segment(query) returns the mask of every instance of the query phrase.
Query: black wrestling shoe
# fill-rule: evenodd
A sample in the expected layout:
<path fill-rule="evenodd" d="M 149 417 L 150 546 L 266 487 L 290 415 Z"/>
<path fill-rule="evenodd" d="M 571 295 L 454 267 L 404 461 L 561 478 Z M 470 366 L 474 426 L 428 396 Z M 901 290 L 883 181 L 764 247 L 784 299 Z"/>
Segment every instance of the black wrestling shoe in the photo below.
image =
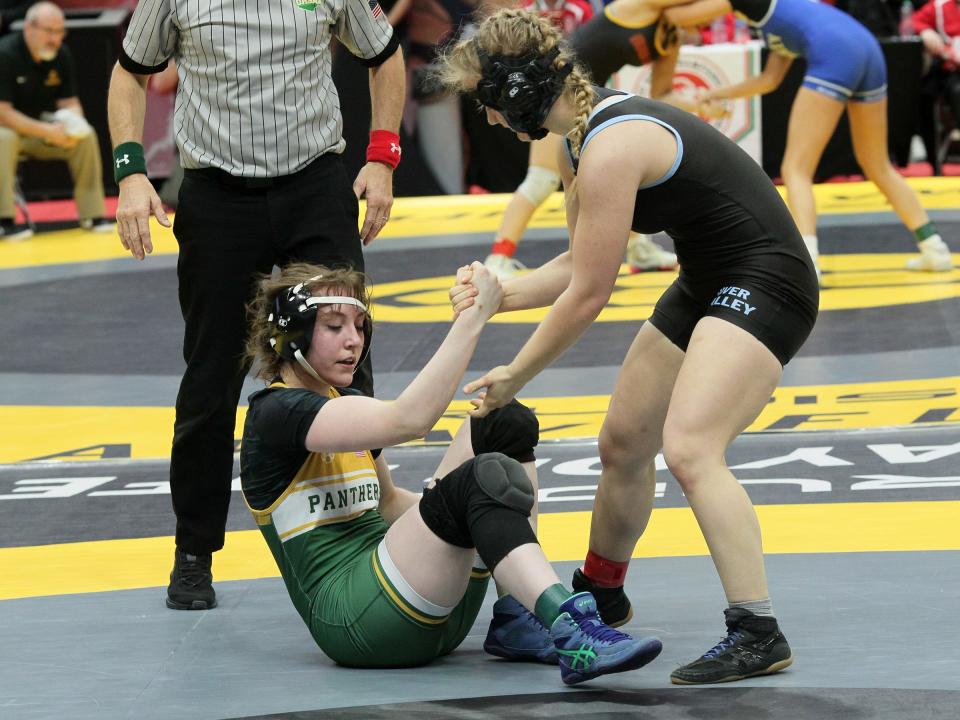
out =
<path fill-rule="evenodd" d="M 775 673 L 791 665 L 793 660 L 791 650 L 774 617 L 768 616 L 759 616 L 740 608 L 729 608 L 724 611 L 728 633 L 727 637 L 697 660 L 674 671 L 671 675 L 671 681 L 675 684 L 697 684 L 730 682 L 755 676 Z"/>
<path fill-rule="evenodd" d="M 215 608 L 217 604 L 215 592 L 212 585 L 212 555 L 192 555 L 178 549 L 175 552 L 175 563 L 170 576 L 170 582 L 167 592 L 166 604 L 168 608 L 182 610 L 203 610 Z"/>
<path fill-rule="evenodd" d="M 633 615 L 632 606 L 624 591 L 623 586 L 611 588 L 596 587 L 591 580 L 578 567 L 573 574 L 572 587 L 575 592 L 589 592 L 594 596 L 599 614 L 604 624 L 610 627 L 619 627 L 629 622 Z"/>

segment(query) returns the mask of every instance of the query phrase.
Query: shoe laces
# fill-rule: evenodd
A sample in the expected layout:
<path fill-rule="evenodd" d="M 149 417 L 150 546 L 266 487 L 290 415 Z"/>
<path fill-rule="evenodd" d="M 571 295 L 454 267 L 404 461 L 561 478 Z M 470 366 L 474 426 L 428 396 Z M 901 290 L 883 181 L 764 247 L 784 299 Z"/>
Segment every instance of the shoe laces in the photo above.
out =
<path fill-rule="evenodd" d="M 535 629 L 546 632 L 550 632 L 547 627 L 534 613 L 527 610 L 525 612 L 527 624 L 531 625 Z"/>
<path fill-rule="evenodd" d="M 181 556 L 179 565 L 180 577 L 184 584 L 195 587 L 206 581 L 210 573 L 211 562 L 198 556 L 191 560 L 185 554 Z"/>
<path fill-rule="evenodd" d="M 510 618 L 506 622 L 514 622 L 519 619 L 523 624 L 537 630 L 549 632 L 547 626 L 532 612 L 522 606 L 517 600 L 517 609 L 511 608 L 504 613 L 504 617 Z"/>
<path fill-rule="evenodd" d="M 603 623 L 599 616 L 588 616 L 580 616 L 577 623 L 581 630 L 592 640 L 599 642 L 611 644 L 630 638 L 631 637 Z"/>
<path fill-rule="evenodd" d="M 704 659 L 713 659 L 715 658 L 744 638 L 743 632 L 737 630 L 733 630 L 715 646 L 705 653 L 702 657 Z"/>

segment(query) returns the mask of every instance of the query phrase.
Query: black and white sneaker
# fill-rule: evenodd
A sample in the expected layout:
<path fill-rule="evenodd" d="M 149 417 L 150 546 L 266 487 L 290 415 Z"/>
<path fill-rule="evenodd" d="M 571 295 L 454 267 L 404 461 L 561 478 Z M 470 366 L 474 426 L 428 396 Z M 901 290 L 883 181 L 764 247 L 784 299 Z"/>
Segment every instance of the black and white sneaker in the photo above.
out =
<path fill-rule="evenodd" d="M 93 232 L 102 233 L 113 233 L 116 229 L 116 222 L 108 218 L 95 218 L 93 219 L 86 219 L 80 220 L 79 224 L 82 229 Z"/>
<path fill-rule="evenodd" d="M 629 599 L 626 595 L 622 586 L 611 588 L 605 588 L 597 586 L 578 568 L 574 573 L 572 580 L 572 589 L 576 592 L 588 592 L 594 596 L 599 614 L 603 622 L 610 627 L 619 627 L 630 621 L 633 616 L 633 610 Z"/>
<path fill-rule="evenodd" d="M 15 223 L 14 219 L 8 218 L 2 218 L 0 221 L 0 240 L 25 240 L 33 236 L 34 232 L 29 225 Z"/>
<path fill-rule="evenodd" d="M 192 555 L 178 549 L 175 552 L 175 563 L 170 576 L 170 582 L 167 592 L 166 604 L 168 608 L 182 610 L 204 610 L 216 607 L 216 596 L 212 584 L 212 555 Z"/>
<path fill-rule="evenodd" d="M 758 616 L 741 608 L 729 608 L 724 611 L 728 633 L 727 637 L 698 659 L 674 671 L 671 675 L 671 681 L 675 684 L 697 684 L 731 682 L 755 676 L 775 673 L 791 665 L 793 661 L 792 652 L 774 617 L 768 616 Z"/>

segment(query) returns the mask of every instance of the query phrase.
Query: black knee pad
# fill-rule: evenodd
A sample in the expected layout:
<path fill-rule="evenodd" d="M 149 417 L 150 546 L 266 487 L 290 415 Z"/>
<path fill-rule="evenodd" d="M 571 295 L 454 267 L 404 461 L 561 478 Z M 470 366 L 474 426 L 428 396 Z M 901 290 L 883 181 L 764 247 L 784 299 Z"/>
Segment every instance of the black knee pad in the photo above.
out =
<path fill-rule="evenodd" d="M 497 409 L 482 418 L 471 418 L 471 437 L 472 447 L 475 455 L 498 452 L 522 463 L 531 462 L 535 459 L 534 450 L 539 440 L 539 424 L 535 414 L 527 407 L 515 399 L 507 405 Z"/>
<path fill-rule="evenodd" d="M 456 546 L 469 548 L 474 546 L 467 521 L 466 509 L 468 504 L 467 493 L 470 486 L 475 485 L 474 468 L 475 459 L 471 459 L 457 467 L 437 482 L 434 487 L 425 489 L 418 505 L 421 517 L 428 528 L 438 537 L 446 542 Z"/>
<path fill-rule="evenodd" d="M 518 462 L 500 453 L 486 453 L 475 457 L 475 473 L 479 487 L 489 499 L 529 516 L 535 501 L 532 483 L 523 468 Z"/>
<path fill-rule="evenodd" d="M 428 528 L 442 540 L 458 547 L 475 547 L 491 572 L 514 547 L 537 541 L 527 519 L 534 504 L 533 486 L 519 462 L 498 453 L 488 453 L 467 461 L 439 481 L 434 488 L 425 490 L 419 505 L 420 514 Z"/>

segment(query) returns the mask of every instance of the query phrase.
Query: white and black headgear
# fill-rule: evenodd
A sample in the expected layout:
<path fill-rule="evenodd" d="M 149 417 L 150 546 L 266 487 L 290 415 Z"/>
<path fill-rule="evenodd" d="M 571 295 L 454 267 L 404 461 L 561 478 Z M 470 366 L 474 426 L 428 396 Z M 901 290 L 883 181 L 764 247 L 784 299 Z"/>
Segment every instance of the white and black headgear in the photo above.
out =
<path fill-rule="evenodd" d="M 311 294 L 309 285 L 323 278 L 322 274 L 281 291 L 275 298 L 274 306 L 267 319 L 274 326 L 269 342 L 274 351 L 284 359 L 297 362 L 316 378 L 320 379 L 304 357 L 310 346 L 316 320 L 318 306 L 348 304 L 359 308 L 364 314 L 364 347 L 358 365 L 369 351 L 372 334 L 372 323 L 368 309 L 360 300 L 349 296 L 316 296 Z"/>
<path fill-rule="evenodd" d="M 519 56 L 486 53 L 478 44 L 477 49 L 482 76 L 477 85 L 476 94 L 482 104 L 500 112 L 508 124 L 514 131 L 526 134 L 533 139 L 543 139 L 548 133 L 543 124 L 551 108 L 563 91 L 564 81 L 574 67 L 568 62 L 559 69 L 554 69 L 553 64 L 560 52 L 557 45 L 545 55 L 531 53 Z"/>

